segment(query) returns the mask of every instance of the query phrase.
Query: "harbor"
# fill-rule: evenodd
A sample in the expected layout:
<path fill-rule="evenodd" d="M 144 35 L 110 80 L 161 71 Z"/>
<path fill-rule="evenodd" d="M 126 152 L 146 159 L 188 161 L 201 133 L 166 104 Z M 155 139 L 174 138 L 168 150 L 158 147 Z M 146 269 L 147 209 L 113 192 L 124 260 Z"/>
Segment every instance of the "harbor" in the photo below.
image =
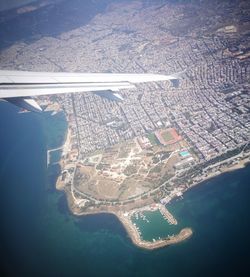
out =
<path fill-rule="evenodd" d="M 118 214 L 119 218 L 125 227 L 127 231 L 135 245 L 143 248 L 150 249 L 154 249 L 177 243 L 184 240 L 188 238 L 192 235 L 192 230 L 188 228 L 181 229 L 173 215 L 169 212 L 165 206 L 161 204 L 154 204 L 145 207 L 128 212 Z"/>

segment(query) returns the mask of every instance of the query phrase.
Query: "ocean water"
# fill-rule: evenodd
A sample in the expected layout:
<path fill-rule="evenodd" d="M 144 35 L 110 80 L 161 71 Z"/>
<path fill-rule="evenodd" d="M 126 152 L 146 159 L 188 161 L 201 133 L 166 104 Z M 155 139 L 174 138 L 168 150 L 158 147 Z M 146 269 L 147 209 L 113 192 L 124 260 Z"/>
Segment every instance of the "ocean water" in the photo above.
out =
<path fill-rule="evenodd" d="M 48 115 L 29 113 L 17 114 L 17 108 L 7 103 L 0 102 L 0 232 L 1 276 L 153 276 L 249 276 L 250 241 L 249 237 L 250 221 L 250 203 L 249 199 L 250 191 L 250 167 L 219 176 L 192 189 L 184 194 L 184 199 L 173 201 L 167 206 L 177 219 L 181 227 L 192 227 L 194 234 L 190 239 L 179 244 L 152 251 L 140 249 L 133 245 L 120 222 L 113 215 L 103 214 L 81 217 L 74 216 L 69 212 L 64 194 L 54 189 L 56 177 L 60 169 L 56 164 L 47 169 L 46 164 L 46 149 L 51 141 L 60 144 L 63 137 L 63 128 L 56 129 L 56 126 L 66 126 L 61 117 L 53 118 Z M 48 127 L 51 131 L 48 138 Z"/>

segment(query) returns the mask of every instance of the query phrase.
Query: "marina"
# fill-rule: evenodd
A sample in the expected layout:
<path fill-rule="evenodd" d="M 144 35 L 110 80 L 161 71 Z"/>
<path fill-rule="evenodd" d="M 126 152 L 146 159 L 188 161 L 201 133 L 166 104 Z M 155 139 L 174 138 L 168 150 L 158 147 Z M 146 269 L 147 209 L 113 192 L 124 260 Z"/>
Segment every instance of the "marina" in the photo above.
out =
<path fill-rule="evenodd" d="M 130 218 L 133 225 L 136 229 L 141 239 L 145 241 L 155 242 L 160 239 L 167 238 L 179 232 L 181 228 L 177 224 L 177 220 L 173 216 L 166 208 L 164 205 L 159 204 L 155 204 L 144 208 L 144 210 L 135 211 Z"/>

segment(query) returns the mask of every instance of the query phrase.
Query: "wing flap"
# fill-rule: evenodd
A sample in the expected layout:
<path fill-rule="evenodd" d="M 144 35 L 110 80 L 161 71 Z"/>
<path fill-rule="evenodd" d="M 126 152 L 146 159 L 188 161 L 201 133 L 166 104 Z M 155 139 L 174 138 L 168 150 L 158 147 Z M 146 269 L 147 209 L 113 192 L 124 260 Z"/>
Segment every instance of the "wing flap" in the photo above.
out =
<path fill-rule="evenodd" d="M 15 97 L 6 99 L 5 100 L 17 106 L 29 111 L 40 112 L 42 111 L 42 108 L 39 106 L 35 100 L 29 97 L 28 98 Z"/>

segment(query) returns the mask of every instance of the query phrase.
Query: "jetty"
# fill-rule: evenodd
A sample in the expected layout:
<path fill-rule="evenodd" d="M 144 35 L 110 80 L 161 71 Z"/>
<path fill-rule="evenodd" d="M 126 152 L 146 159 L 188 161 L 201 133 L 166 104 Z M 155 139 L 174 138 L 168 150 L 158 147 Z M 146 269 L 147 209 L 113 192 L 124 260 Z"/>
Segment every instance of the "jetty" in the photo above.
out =
<path fill-rule="evenodd" d="M 58 151 L 63 149 L 63 146 L 61 146 L 59 147 L 47 150 L 47 167 L 50 163 L 51 157 L 51 152 Z"/>
<path fill-rule="evenodd" d="M 177 221 L 171 213 L 167 210 L 166 206 L 162 205 L 163 204 L 158 204 L 159 211 L 160 211 L 163 217 L 167 220 L 169 224 L 177 225 Z"/>

